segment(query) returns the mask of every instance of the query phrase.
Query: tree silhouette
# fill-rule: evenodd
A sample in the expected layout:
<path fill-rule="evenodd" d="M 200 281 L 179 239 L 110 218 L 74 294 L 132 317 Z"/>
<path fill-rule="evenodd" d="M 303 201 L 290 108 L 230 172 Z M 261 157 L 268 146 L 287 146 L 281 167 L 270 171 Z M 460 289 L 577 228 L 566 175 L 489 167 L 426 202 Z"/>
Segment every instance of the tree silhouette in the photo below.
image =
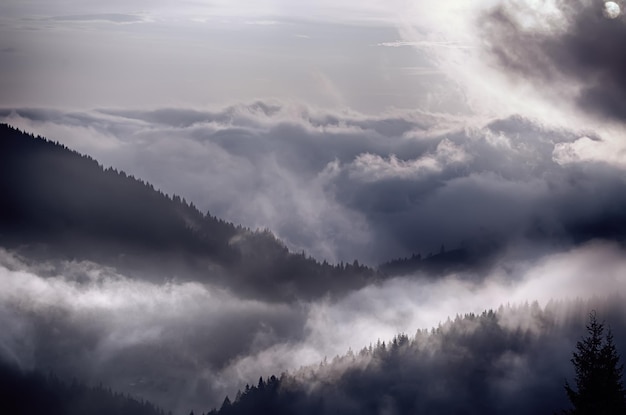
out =
<path fill-rule="evenodd" d="M 622 378 L 623 368 L 613 340 L 613 336 L 610 329 L 604 337 L 604 324 L 598 322 L 595 311 L 590 313 L 588 325 L 586 325 L 588 336 L 577 342 L 576 349 L 571 360 L 575 368 L 575 374 L 576 389 L 572 388 L 567 381 L 565 385 L 566 392 L 574 408 L 566 413 L 571 414 L 586 414 L 603 415 L 626 414 L 626 391 L 623 385 Z"/>
<path fill-rule="evenodd" d="M 74 379 L 70 382 L 62 380 L 51 373 L 47 375 L 37 371 L 24 371 L 0 359 L 0 413 L 16 415 L 44 414 L 49 415 L 85 414 L 96 415 L 165 415 L 164 411 L 147 401 L 116 392 L 102 385 L 92 386 Z"/>

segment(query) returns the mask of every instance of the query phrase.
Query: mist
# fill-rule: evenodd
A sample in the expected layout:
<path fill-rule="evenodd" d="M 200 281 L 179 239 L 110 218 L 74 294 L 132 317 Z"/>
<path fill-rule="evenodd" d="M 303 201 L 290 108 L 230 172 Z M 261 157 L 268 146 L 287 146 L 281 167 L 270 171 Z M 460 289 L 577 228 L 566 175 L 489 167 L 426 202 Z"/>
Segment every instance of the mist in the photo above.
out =
<path fill-rule="evenodd" d="M 596 303 L 624 294 L 626 263 L 623 249 L 615 244 L 598 241 L 571 250 L 528 260 L 501 259 L 492 273 L 480 284 L 455 273 L 433 280 L 414 275 L 396 278 L 363 288 L 338 299 L 286 304 L 265 303 L 238 298 L 235 293 L 196 283 L 171 281 L 161 284 L 138 281 L 88 262 L 69 262 L 29 265 L 12 253 L 3 250 L 1 257 L 0 282 L 4 288 L 0 295 L 4 330 L 1 339 L 2 358 L 13 362 L 23 368 L 50 371 L 94 383 L 103 382 L 119 390 L 152 400 L 163 407 L 180 412 L 193 408 L 219 407 L 222 399 L 261 377 L 299 369 L 383 341 L 389 342 L 398 333 L 414 334 L 416 330 L 433 328 L 458 315 L 481 312 L 507 304 L 518 305 L 536 301 L 541 308 L 552 302 L 595 299 Z M 535 323 L 524 315 L 501 320 L 501 325 L 522 325 L 526 330 Z M 578 315 L 584 315 L 591 310 L 579 310 Z"/>
<path fill-rule="evenodd" d="M 621 241 L 626 224 L 622 206 L 626 192 L 622 165 L 605 158 L 591 160 L 577 156 L 585 142 L 602 153 L 610 141 L 603 136 L 589 131 L 554 127 L 537 120 L 516 116 L 483 119 L 398 110 L 375 116 L 316 108 L 308 105 L 277 101 L 261 101 L 213 109 L 106 110 L 67 112 L 27 108 L 0 112 L 4 120 L 27 130 L 38 132 L 98 159 L 104 166 L 112 166 L 149 181 L 159 190 L 184 197 L 205 212 L 254 229 L 270 229 L 294 252 L 304 251 L 321 261 L 350 263 L 355 259 L 373 266 L 398 257 L 438 252 L 442 244 L 448 249 L 489 246 L 506 252 L 519 244 L 543 246 L 553 244 L 567 246 L 601 238 Z"/>

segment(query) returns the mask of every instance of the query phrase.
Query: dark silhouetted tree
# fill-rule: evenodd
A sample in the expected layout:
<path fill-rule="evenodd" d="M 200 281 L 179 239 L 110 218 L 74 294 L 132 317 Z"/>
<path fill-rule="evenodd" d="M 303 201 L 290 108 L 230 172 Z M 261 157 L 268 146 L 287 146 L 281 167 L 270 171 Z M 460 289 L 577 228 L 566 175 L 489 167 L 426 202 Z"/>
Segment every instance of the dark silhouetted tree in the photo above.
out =
<path fill-rule="evenodd" d="M 228 411 L 231 407 L 232 405 L 230 400 L 228 396 L 226 396 L 222 404 L 220 411 L 224 412 Z"/>
<path fill-rule="evenodd" d="M 576 389 L 572 388 L 567 381 L 565 387 L 568 396 L 574 408 L 566 413 L 572 414 L 609 415 L 626 414 L 626 393 L 622 380 L 623 367 L 613 341 L 613 336 L 610 329 L 604 336 L 604 324 L 598 322 L 595 311 L 590 314 L 589 321 L 586 327 L 588 334 L 585 338 L 577 342 L 576 349 L 571 360 L 575 368 L 575 377 Z"/>
<path fill-rule="evenodd" d="M 0 359 L 0 414 L 25 415 L 37 414 L 56 415 L 81 414 L 100 415 L 164 415 L 164 411 L 149 402 L 118 393 L 102 385 L 90 386 L 75 379 L 70 382 L 63 381 L 52 374 L 46 375 L 36 371 L 24 371 L 5 362 Z"/>

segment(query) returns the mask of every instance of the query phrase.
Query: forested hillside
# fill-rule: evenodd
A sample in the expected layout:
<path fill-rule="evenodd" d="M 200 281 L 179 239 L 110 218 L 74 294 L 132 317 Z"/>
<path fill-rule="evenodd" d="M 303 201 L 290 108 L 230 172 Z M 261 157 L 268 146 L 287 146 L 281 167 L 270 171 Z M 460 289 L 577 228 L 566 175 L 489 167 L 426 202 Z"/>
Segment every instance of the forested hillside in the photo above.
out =
<path fill-rule="evenodd" d="M 303 253 L 292 253 L 268 230 L 252 230 L 226 222 L 207 213 L 203 214 L 191 203 L 177 196 L 166 195 L 149 184 L 111 168 L 105 168 L 92 159 L 46 139 L 21 132 L 7 125 L 0 125 L 0 244 L 7 248 L 18 248 L 22 254 L 41 259 L 58 258 L 91 260 L 110 265 L 156 281 L 174 278 L 221 284 L 251 297 L 284 300 L 315 297 L 330 293 L 336 294 L 365 285 L 376 276 L 373 270 L 358 263 L 333 265 L 319 262 Z"/>
<path fill-rule="evenodd" d="M 543 309 L 535 303 L 516 306 L 505 306 L 476 315 L 472 313 L 449 320 L 430 330 L 419 330 L 413 335 L 399 334 L 387 343 L 379 339 L 377 343 L 300 370 L 294 373 L 262 378 L 241 390 L 233 397 L 226 397 L 220 408 L 208 412 L 209 414 L 234 415 L 255 413 L 290 414 L 438 414 L 521 414 L 559 413 L 571 406 L 564 389 L 566 378 L 573 385 L 574 369 L 570 361 L 576 342 L 585 332 L 585 311 L 594 308 L 599 303 L 578 301 L 565 303 L 552 303 Z M 613 331 L 618 349 L 624 356 L 626 342 L 626 313 L 623 298 L 615 297 L 603 307 L 600 317 Z M 594 363 L 590 362 L 582 371 L 584 377 Z M 595 385 L 601 391 L 611 387 Z M 603 382 L 596 377 L 595 382 Z"/>
<path fill-rule="evenodd" d="M 82 414 L 101 415 L 165 415 L 164 411 L 148 402 L 115 392 L 104 386 L 89 386 L 75 379 L 70 382 L 59 379 L 53 374 L 44 374 L 34 371 L 23 371 L 0 360 L 0 411 L 5 414 L 22 415 L 44 414 L 51 415 L 78 415 Z"/>

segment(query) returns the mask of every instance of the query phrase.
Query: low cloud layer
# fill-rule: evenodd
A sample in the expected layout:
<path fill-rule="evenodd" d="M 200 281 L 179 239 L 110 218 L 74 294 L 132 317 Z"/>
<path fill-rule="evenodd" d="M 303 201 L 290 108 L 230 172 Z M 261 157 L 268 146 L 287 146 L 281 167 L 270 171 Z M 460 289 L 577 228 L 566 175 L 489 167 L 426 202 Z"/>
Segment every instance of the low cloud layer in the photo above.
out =
<path fill-rule="evenodd" d="M 40 109 L 3 110 L 1 120 L 41 134 L 149 182 L 169 193 L 180 194 L 204 211 L 246 226 L 272 229 L 293 250 L 303 250 L 319 259 L 367 262 L 373 265 L 395 257 L 438 252 L 442 244 L 447 248 L 486 246 L 505 247 L 525 240 L 565 246 L 595 238 L 623 239 L 626 223 L 624 212 L 626 189 L 619 157 L 604 157 L 611 144 L 593 132 L 552 128 L 518 116 L 493 120 L 480 120 L 417 112 L 396 111 L 374 117 L 356 113 L 323 111 L 294 103 L 259 102 L 213 110 L 162 109 L 150 111 L 111 110 L 71 113 Z"/>
<path fill-rule="evenodd" d="M 153 399 L 162 405 L 173 408 L 180 403 L 214 399 L 228 387 L 242 382 L 238 376 L 222 379 L 220 375 L 232 362 L 260 351 L 278 342 L 291 342 L 303 338 L 303 325 L 306 318 L 305 310 L 296 305 L 286 306 L 241 299 L 225 291 L 195 283 L 170 283 L 159 285 L 137 281 L 89 262 L 28 265 L 3 250 L 0 277 L 3 290 L 0 306 L 4 329 L 0 341 L 3 358 L 25 369 L 49 370 L 68 378 L 75 376 L 93 383 L 102 382 L 115 388 Z"/>
<path fill-rule="evenodd" d="M 233 396 L 236 390 L 265 376 L 330 359 L 351 349 L 355 352 L 379 339 L 387 341 L 400 332 L 411 334 L 418 328 L 428 329 L 455 315 L 537 300 L 542 307 L 552 300 L 599 299 L 624 295 L 626 264 L 623 250 L 615 245 L 595 243 L 567 252 L 539 258 L 536 262 L 525 260 L 504 260 L 483 283 L 471 283 L 459 275 L 450 275 L 438 281 L 428 282 L 410 277 L 393 279 L 381 284 L 369 286 L 338 299 L 286 305 L 241 299 L 232 293 L 196 283 L 176 283 L 156 284 L 136 281 L 92 263 L 68 262 L 28 265 L 10 252 L 2 251 L 0 274 L 0 316 L 4 329 L 0 337 L 1 357 L 26 369 L 51 370 L 65 377 L 75 376 L 93 383 L 102 382 L 122 391 L 136 394 L 183 413 L 191 408 L 208 408 L 219 405 L 226 394 Z M 521 325 L 527 330 L 533 323 L 522 316 L 501 324 Z M 589 310 L 578 310 L 580 316 Z"/>

